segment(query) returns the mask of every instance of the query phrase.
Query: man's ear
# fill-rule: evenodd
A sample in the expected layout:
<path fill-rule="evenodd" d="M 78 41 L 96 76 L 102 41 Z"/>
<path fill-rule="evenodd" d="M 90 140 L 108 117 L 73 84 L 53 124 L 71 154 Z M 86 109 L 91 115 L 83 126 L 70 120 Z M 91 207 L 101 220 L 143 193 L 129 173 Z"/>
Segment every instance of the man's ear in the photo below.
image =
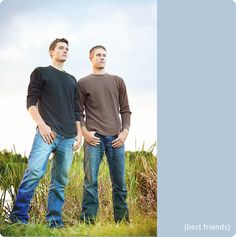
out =
<path fill-rule="evenodd" d="M 50 50 L 49 53 L 52 58 L 53 50 Z"/>

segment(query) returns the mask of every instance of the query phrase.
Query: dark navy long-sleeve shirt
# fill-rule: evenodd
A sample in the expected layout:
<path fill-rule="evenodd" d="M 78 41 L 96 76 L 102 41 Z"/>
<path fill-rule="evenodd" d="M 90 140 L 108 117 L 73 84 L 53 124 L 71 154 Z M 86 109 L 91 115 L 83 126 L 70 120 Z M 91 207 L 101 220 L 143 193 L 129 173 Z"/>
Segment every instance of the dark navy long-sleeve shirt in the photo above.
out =
<path fill-rule="evenodd" d="M 50 126 L 52 130 L 61 135 L 69 138 L 77 135 L 76 126 L 76 121 L 80 121 L 78 95 L 76 78 L 64 71 L 61 71 L 51 66 L 46 67 L 37 67 L 32 73 L 30 77 L 30 82 L 28 87 L 27 102 L 27 109 L 33 105 L 37 106 L 40 114 L 42 118 L 48 126 Z"/>

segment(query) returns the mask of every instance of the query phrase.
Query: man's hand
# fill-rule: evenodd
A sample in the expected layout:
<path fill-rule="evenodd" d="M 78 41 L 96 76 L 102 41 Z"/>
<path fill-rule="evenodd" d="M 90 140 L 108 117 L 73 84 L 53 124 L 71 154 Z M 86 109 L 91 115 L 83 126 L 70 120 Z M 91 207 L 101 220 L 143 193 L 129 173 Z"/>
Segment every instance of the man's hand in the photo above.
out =
<path fill-rule="evenodd" d="M 93 146 L 95 146 L 99 144 L 100 144 L 100 138 L 96 137 L 95 134 L 97 132 L 93 131 L 89 131 L 84 127 L 82 127 L 82 131 L 84 138 L 86 142 Z"/>
<path fill-rule="evenodd" d="M 39 130 L 39 132 L 46 144 L 51 144 L 55 138 L 55 135 L 51 129 L 44 121 L 39 113 L 37 106 L 33 105 L 28 108 L 30 109 L 28 109 L 31 116 L 37 125 Z"/>
<path fill-rule="evenodd" d="M 42 123 L 38 125 L 39 132 L 45 142 L 45 143 L 50 144 L 54 141 L 55 137 L 55 135 L 49 126 L 44 123 Z"/>
<path fill-rule="evenodd" d="M 75 139 L 76 141 L 74 144 L 73 149 L 74 151 L 78 149 L 79 149 L 80 145 L 81 147 L 82 139 L 82 133 L 80 123 L 81 122 L 77 121 L 76 122 L 77 135 Z"/>
<path fill-rule="evenodd" d="M 80 133 L 76 136 L 75 140 L 76 138 L 76 141 L 73 147 L 74 152 L 75 151 L 79 149 L 81 145 L 82 141 L 82 133 Z"/>
<path fill-rule="evenodd" d="M 112 147 L 116 148 L 120 147 L 124 144 L 126 139 L 128 135 L 128 131 L 129 130 L 125 129 L 123 131 L 119 133 L 117 138 L 113 141 L 112 142 Z"/>

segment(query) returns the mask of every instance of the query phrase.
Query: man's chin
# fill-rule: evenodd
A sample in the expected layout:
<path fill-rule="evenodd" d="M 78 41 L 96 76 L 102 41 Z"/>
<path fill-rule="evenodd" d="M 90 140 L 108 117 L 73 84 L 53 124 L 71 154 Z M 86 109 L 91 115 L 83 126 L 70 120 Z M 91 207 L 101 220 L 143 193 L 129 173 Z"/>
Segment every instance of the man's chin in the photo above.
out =
<path fill-rule="evenodd" d="M 57 60 L 61 63 L 64 63 L 66 60 L 67 59 L 65 59 Z"/>

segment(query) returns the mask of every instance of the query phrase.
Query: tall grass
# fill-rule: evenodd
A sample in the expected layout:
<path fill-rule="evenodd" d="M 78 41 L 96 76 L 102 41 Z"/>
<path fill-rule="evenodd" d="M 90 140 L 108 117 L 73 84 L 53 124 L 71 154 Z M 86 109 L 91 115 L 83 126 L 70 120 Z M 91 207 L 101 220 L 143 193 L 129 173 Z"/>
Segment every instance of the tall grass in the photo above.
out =
<path fill-rule="evenodd" d="M 147 217 L 143 216 L 138 216 L 140 217 L 135 217 L 134 221 L 129 225 L 125 225 L 124 223 L 118 224 L 109 223 L 105 222 L 99 222 L 94 226 L 88 226 L 85 224 L 81 224 L 70 227 L 67 227 L 63 229 L 51 229 L 45 227 L 47 226 L 40 224 L 35 225 L 31 223 L 27 225 L 5 225 L 2 229 L 0 224 L 0 233 L 4 236 L 68 236 L 127 236 L 156 236 L 156 223 L 155 219 L 151 219 Z"/>
<path fill-rule="evenodd" d="M 136 222 L 137 226 L 140 220 L 150 220 L 154 229 L 157 215 L 157 158 L 153 155 L 153 151 L 155 144 L 147 150 L 131 152 L 127 150 L 126 155 L 126 181 L 128 193 L 127 201 L 130 213 L 131 223 Z M 11 193 L 12 202 L 15 199 L 17 190 L 27 164 L 27 158 L 20 155 L 15 152 L 0 151 L 0 189 L 3 193 L 0 199 L 1 204 L 0 211 L 1 216 L 0 221 L 5 224 L 5 228 L 8 221 L 8 216 L 11 206 L 4 205 L 4 195 L 7 191 Z M 63 211 L 63 218 L 67 226 L 73 227 L 79 224 L 78 220 L 81 209 L 81 204 L 83 188 L 83 179 L 84 175 L 83 166 L 83 148 L 79 152 L 75 152 L 73 162 L 69 173 L 70 181 L 66 188 L 66 199 Z M 99 202 L 100 204 L 97 219 L 97 226 L 102 223 L 114 224 L 113 214 L 112 193 L 110 175 L 105 156 L 100 167 L 98 180 Z M 40 182 L 37 188 L 33 199 L 31 203 L 30 214 L 30 223 L 42 225 L 45 224 L 46 207 L 48 190 L 50 181 L 50 160 L 46 173 Z M 107 226 L 107 228 L 113 228 Z"/>
<path fill-rule="evenodd" d="M 15 150 L 11 152 L 6 151 L 8 150 L 4 150 L 0 152 L 0 189 L 1 193 L 0 198 L 0 220 L 2 223 L 5 219 L 11 208 L 11 204 L 10 206 L 9 203 L 6 203 L 6 197 L 7 193 L 11 196 L 11 200 L 15 200 L 18 188 L 25 169 L 27 165 L 27 161 L 28 161 L 26 157 L 16 153 Z"/>

